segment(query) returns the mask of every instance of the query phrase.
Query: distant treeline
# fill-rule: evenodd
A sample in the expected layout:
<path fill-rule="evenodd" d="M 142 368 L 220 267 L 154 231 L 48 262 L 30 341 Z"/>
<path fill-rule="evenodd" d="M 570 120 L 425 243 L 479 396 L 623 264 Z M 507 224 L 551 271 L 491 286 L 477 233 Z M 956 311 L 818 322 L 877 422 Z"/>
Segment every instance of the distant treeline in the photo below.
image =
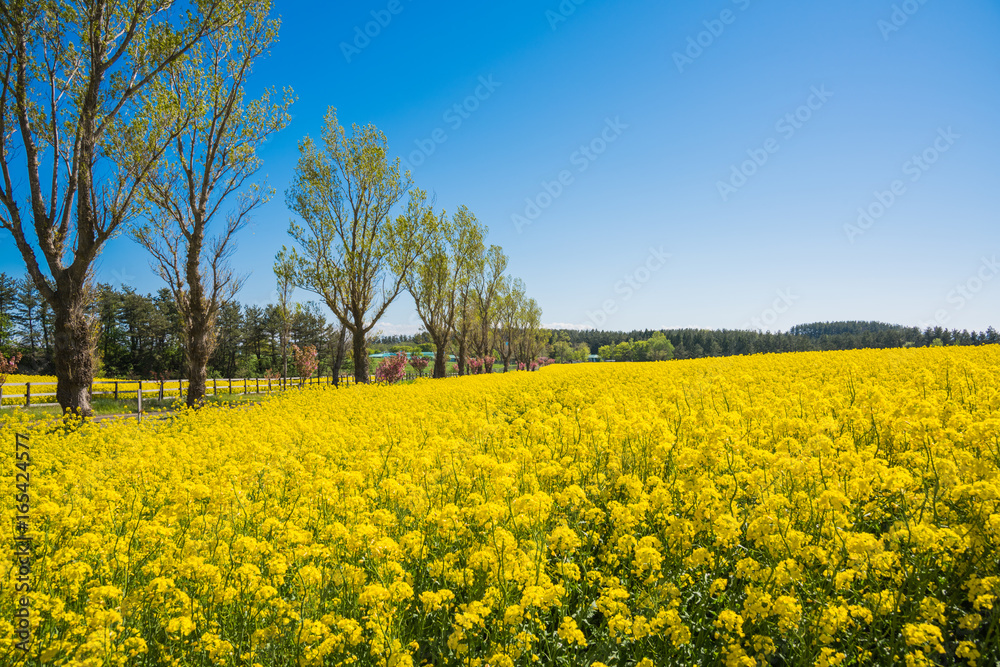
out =
<path fill-rule="evenodd" d="M 859 349 L 877 349 L 942 345 L 979 345 L 1000 343 L 1000 334 L 992 326 L 982 332 L 935 327 L 919 328 L 873 321 L 841 321 L 803 324 L 792 327 L 789 331 L 776 333 L 744 330 L 673 329 L 616 331 L 549 329 L 548 354 L 560 361 L 562 355 L 554 353 L 563 344 L 571 349 L 584 344 L 591 354 L 599 354 L 602 348 L 614 348 L 622 343 L 648 341 L 660 332 L 673 346 L 673 358 L 678 359 L 803 351 L 825 351 Z M 424 334 L 414 336 L 400 335 L 379 337 L 375 342 L 395 348 L 401 348 L 426 341 Z"/>
<path fill-rule="evenodd" d="M 944 345 L 979 345 L 1000 343 L 1000 335 L 992 326 L 983 332 L 932 327 L 922 329 L 878 322 L 847 321 L 804 324 L 793 327 L 787 332 L 776 333 L 740 330 L 671 329 L 622 332 L 587 330 L 558 330 L 552 332 L 553 339 L 565 340 L 571 344 L 586 343 L 594 354 L 602 347 L 630 341 L 647 341 L 659 330 L 674 346 L 673 358 L 677 359 L 802 351 L 817 351 L 914 347 L 925 347 L 940 343 Z"/>

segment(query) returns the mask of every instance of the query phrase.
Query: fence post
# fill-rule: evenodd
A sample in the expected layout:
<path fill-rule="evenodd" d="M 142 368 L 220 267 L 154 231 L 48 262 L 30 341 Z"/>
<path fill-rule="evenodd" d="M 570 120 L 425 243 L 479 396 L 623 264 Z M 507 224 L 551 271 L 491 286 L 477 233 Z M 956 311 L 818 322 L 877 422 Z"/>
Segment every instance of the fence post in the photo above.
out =
<path fill-rule="evenodd" d="M 25 406 L 28 407 L 30 406 L 31 396 L 31 383 L 29 382 L 30 383 L 26 383 L 26 401 Z"/>
<path fill-rule="evenodd" d="M 228 378 L 228 392 L 231 398 L 232 394 L 232 378 Z"/>
<path fill-rule="evenodd" d="M 183 379 L 179 379 L 178 382 L 179 390 L 179 394 L 178 398 L 179 400 L 183 399 Z"/>
<path fill-rule="evenodd" d="M 258 376 L 256 379 L 255 377 L 256 385 L 256 394 L 259 395 L 260 393 L 260 380 Z"/>
<path fill-rule="evenodd" d="M 115 401 L 119 400 L 119 383 L 116 381 L 114 384 L 114 399 Z"/>
<path fill-rule="evenodd" d="M 140 423 L 142 420 L 143 407 L 142 402 L 142 382 L 140 379 L 138 382 L 137 395 L 137 418 Z"/>

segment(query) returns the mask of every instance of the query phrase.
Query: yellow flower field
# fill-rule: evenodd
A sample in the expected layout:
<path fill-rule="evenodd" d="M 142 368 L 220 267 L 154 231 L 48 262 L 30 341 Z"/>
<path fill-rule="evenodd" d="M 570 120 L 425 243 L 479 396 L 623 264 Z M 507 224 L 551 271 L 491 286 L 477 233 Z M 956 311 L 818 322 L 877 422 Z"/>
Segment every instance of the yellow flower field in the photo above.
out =
<path fill-rule="evenodd" d="M 13 544 L 14 431 L 31 432 L 30 533 L 36 546 L 30 607 L 33 641 L 27 654 L 12 646 L 16 568 L 12 554 L 0 587 L 0 663 L 40 665 L 596 665 L 991 665 L 1000 657 L 1000 348 L 982 347 L 791 354 L 659 363 L 554 365 L 539 372 L 421 381 L 404 386 L 313 389 L 277 397 L 245 410 L 207 409 L 156 422 L 53 427 L 15 413 L 0 418 L 7 488 L 0 540 Z"/>

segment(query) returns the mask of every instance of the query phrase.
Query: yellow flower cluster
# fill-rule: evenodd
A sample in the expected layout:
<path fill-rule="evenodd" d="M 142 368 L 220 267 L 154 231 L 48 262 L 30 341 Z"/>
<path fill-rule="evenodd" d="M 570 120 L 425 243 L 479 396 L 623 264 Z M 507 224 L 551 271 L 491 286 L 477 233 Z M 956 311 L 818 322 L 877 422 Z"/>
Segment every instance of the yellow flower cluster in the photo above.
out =
<path fill-rule="evenodd" d="M 471 665 L 727 665 L 994 664 L 1000 652 L 1000 348 L 953 348 L 789 354 L 660 363 L 555 366 L 536 372 L 417 382 L 411 385 L 316 389 L 279 396 L 243 411 L 202 409 L 152 423 L 42 425 L 19 413 L 0 416 L 0 437 L 13 450 L 14 431 L 32 434 L 30 534 L 36 546 L 30 605 L 33 642 L 27 656 L 11 647 L 15 569 L 8 567 L 0 585 L 0 664 L 87 665 Z M 13 541 L 13 508 L 7 503 L 0 518 L 0 542 Z"/>

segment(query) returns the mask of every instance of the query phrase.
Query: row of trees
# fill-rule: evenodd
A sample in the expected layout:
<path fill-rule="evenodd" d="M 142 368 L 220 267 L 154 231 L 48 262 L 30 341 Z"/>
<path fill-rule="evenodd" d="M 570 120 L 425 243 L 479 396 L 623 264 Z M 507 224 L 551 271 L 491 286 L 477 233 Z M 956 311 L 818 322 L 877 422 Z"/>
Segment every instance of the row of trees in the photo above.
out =
<path fill-rule="evenodd" d="M 706 330 L 700 329 L 646 330 L 627 332 L 558 330 L 552 332 L 552 339 L 570 346 L 583 344 L 600 355 L 602 359 L 629 360 L 652 360 L 639 343 L 662 337 L 671 343 L 673 349 L 672 358 L 681 359 L 766 353 L 919 347 L 931 346 L 937 341 L 944 345 L 979 345 L 1000 343 L 1000 333 L 991 327 L 982 332 L 934 327 L 918 328 L 875 322 L 850 321 L 814 323 L 796 326 L 786 333 L 777 333 L 741 330 Z M 562 361 L 555 352 L 557 360 Z"/>
<path fill-rule="evenodd" d="M 301 220 L 292 222 L 289 231 L 293 244 L 279 252 L 275 268 L 280 290 L 292 284 L 317 294 L 341 323 L 341 341 L 352 340 L 354 359 L 366 358 L 370 334 L 390 304 L 406 291 L 413 299 L 419 316 L 436 350 L 433 378 L 445 377 L 447 355 L 454 342 L 460 375 L 466 373 L 467 359 L 498 357 L 506 369 L 513 359 L 529 363 L 540 353 L 546 337 L 540 334 L 541 311 L 534 299 L 527 297 L 523 282 L 506 274 L 508 259 L 499 245 L 486 246 L 487 227 L 464 205 L 453 214 L 437 210 L 424 191 L 411 185 L 408 173 L 401 173 L 399 160 L 389 161 L 385 136 L 372 125 L 345 130 L 332 107 L 326 116 L 323 134 L 318 142 L 307 136 L 302 142 L 293 184 L 286 193 L 286 204 Z M 403 212 L 393 219 L 389 212 L 408 193 Z M 367 382 L 367 369 L 355 364 L 356 381 Z M 335 356 L 335 372 L 344 354 Z"/>
<path fill-rule="evenodd" d="M 185 334 L 185 352 L 196 399 L 203 391 L 205 351 L 214 342 L 210 323 L 240 281 L 223 267 L 235 233 L 270 193 L 264 185 L 249 182 L 261 165 L 255 149 L 289 121 L 290 90 L 276 102 L 271 90 L 254 100 L 246 100 L 243 87 L 254 62 L 276 39 L 278 23 L 269 19 L 270 2 L 245 3 L 234 0 L 191 0 L 184 2 L 133 0 L 71 0 L 56 4 L 31 0 L 9 0 L 0 5 L 0 228 L 11 234 L 33 284 L 52 312 L 52 358 L 57 381 L 56 398 L 64 410 L 90 415 L 89 390 L 95 371 L 94 263 L 109 240 L 126 231 L 152 252 L 177 306 Z M 225 216 L 223 231 L 213 240 L 205 236 L 208 224 Z M 222 207 L 233 195 L 238 201 L 235 207 Z"/>
<path fill-rule="evenodd" d="M 208 362 L 208 377 L 260 377 L 270 374 L 279 375 L 285 368 L 297 374 L 292 348 L 317 350 L 317 371 L 323 375 L 335 374 L 338 351 L 348 346 L 346 357 L 340 360 L 341 370 L 354 372 L 355 366 L 350 346 L 340 345 L 340 327 L 327 321 L 316 302 L 290 304 L 286 312 L 281 304 L 243 305 L 234 300 L 226 303 L 220 308 L 215 324 L 217 343 Z M 155 294 L 141 294 L 126 286 L 116 287 L 100 283 L 88 311 L 95 325 L 95 371 L 105 376 L 141 379 L 186 377 L 183 321 L 170 291 L 164 287 Z M 20 355 L 20 371 L 35 374 L 51 374 L 53 345 L 51 312 L 29 307 L 39 299 L 30 280 L 12 281 L 0 273 L 0 316 L 15 323 L 0 341 L 0 349 Z M 438 350 L 426 330 L 414 336 L 376 336 L 370 339 L 367 346 L 378 351 L 406 352 L 412 355 Z M 453 340 L 442 356 L 459 353 Z M 25 289 L 8 291 L 1 287 L 13 283 Z M 543 342 L 548 332 L 539 332 L 533 338 Z M 361 367 L 371 374 L 370 363 Z"/>
<path fill-rule="evenodd" d="M 121 365 L 120 344 L 100 335 L 107 321 L 93 273 L 95 261 L 108 241 L 124 232 L 149 252 L 167 290 L 156 298 L 171 301 L 183 351 L 190 406 L 204 397 L 209 364 L 229 343 L 219 335 L 218 321 L 246 278 L 229 267 L 236 235 L 273 192 L 258 175 L 260 144 L 288 125 L 293 92 L 270 90 L 250 100 L 244 90 L 255 63 L 276 40 L 280 22 L 270 18 L 271 3 L 230 0 L 155 1 L 137 0 L 68 0 L 57 7 L 31 0 L 10 0 L 0 5 L 0 229 L 10 232 L 44 310 L 40 346 L 50 351 L 57 382 L 57 399 L 64 410 L 90 415 L 89 391 L 99 359 Z M 450 218 L 438 213 L 387 155 L 385 136 L 371 125 L 344 130 L 331 107 L 320 142 L 306 136 L 286 204 L 302 220 L 291 225 L 292 247 L 279 253 L 275 269 L 279 280 L 282 368 L 286 375 L 294 286 L 316 292 L 333 313 L 339 328 L 330 336 L 334 373 L 342 366 L 350 342 L 354 359 L 367 358 L 367 339 L 391 302 L 408 290 L 441 351 L 455 339 L 464 363 L 466 349 L 529 357 L 540 347 L 537 304 L 524 296 L 523 286 L 504 275 L 506 259 L 498 248 L 481 249 L 486 230 L 464 209 Z M 130 339 L 129 362 L 133 370 L 173 363 L 165 336 L 147 359 Z M 366 364 L 355 364 L 358 382 L 368 380 Z M 391 213 L 409 192 L 409 203 L 400 216 Z M 7 337 L 15 322 L 3 319 L 0 330 Z"/>
<path fill-rule="evenodd" d="M 119 288 L 99 283 L 87 311 L 95 328 L 95 372 L 106 376 L 145 379 L 160 377 L 173 378 L 186 377 L 184 325 L 173 296 L 166 287 L 154 295 L 138 293 L 126 286 Z M 278 304 L 244 306 L 231 300 L 221 307 L 215 325 L 218 342 L 208 362 L 209 375 L 220 377 L 260 376 L 270 370 L 277 373 L 286 366 L 289 346 L 314 347 L 322 354 L 335 342 L 336 329 L 330 325 L 315 303 L 297 304 L 289 311 L 287 325 Z M 21 355 L 20 371 L 36 374 L 50 374 L 53 370 L 52 354 L 54 345 L 51 310 L 30 306 L 40 301 L 30 280 L 15 281 L 22 287 L 13 302 L 0 298 L 0 321 L 12 321 L 0 342 L 0 348 Z M 7 277 L 0 273 L 0 286 L 6 285 Z M 282 348 L 283 334 L 287 329 L 287 345 Z M 321 370 L 329 371 L 330 363 L 323 363 Z M 0 297 L 7 295 L 0 287 Z"/>

